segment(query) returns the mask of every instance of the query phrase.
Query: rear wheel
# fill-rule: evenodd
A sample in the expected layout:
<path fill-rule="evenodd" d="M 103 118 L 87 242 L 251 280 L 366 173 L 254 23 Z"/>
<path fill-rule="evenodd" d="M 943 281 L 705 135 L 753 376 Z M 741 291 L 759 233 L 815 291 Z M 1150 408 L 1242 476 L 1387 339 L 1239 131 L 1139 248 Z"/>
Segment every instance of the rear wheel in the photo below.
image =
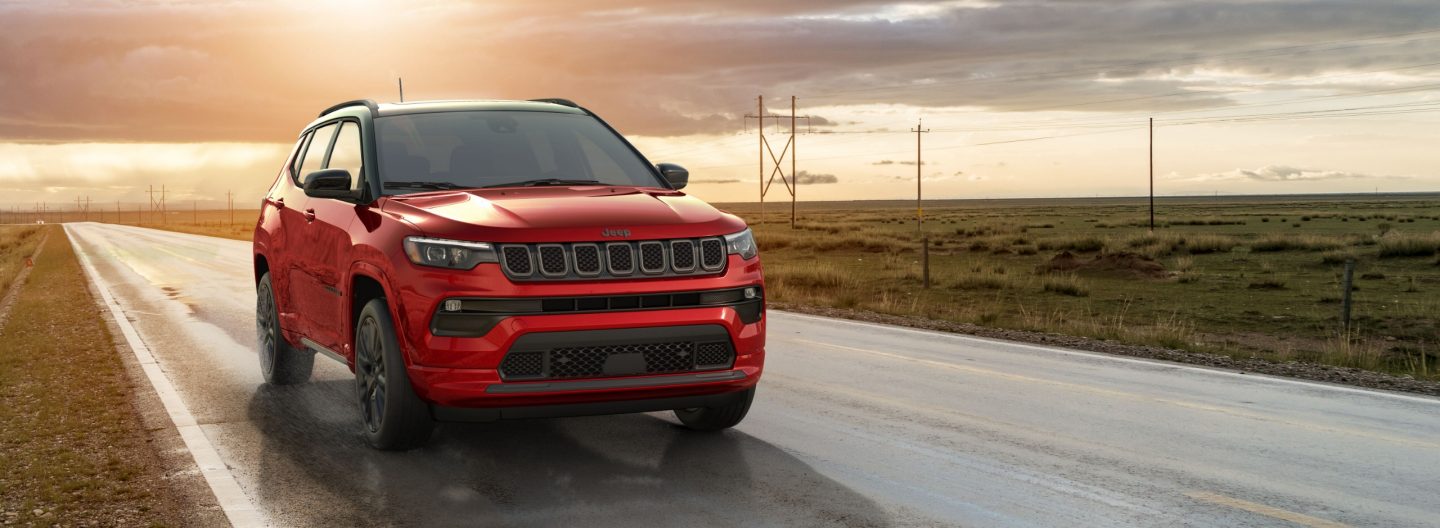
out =
<path fill-rule="evenodd" d="M 741 422 L 747 414 L 753 400 L 756 388 L 752 387 L 730 403 L 716 407 L 705 407 L 686 409 L 676 409 L 674 413 L 681 423 L 691 429 L 702 431 L 714 431 L 730 428 Z"/>
<path fill-rule="evenodd" d="M 257 286 L 257 301 L 256 316 L 257 342 L 262 376 L 267 383 L 278 385 L 301 383 L 307 381 L 312 373 L 314 361 L 314 353 L 307 350 L 297 350 L 286 341 L 282 332 L 270 274 L 266 273 L 261 278 Z"/>
<path fill-rule="evenodd" d="M 409 450 L 423 445 L 431 435 L 434 425 L 429 413 L 429 407 L 415 393 L 409 380 L 391 317 L 383 299 L 374 299 L 367 303 L 362 310 L 356 325 L 355 348 L 355 365 L 356 387 L 364 424 L 363 430 L 369 444 L 377 449 L 388 450 Z"/>

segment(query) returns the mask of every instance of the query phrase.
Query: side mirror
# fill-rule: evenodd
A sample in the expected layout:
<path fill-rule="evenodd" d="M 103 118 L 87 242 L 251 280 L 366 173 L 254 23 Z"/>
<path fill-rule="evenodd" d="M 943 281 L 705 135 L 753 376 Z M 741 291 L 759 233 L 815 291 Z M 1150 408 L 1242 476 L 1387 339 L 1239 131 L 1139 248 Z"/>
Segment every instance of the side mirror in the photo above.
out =
<path fill-rule="evenodd" d="M 351 189 L 352 177 L 346 169 L 333 168 L 311 172 L 305 176 L 303 187 L 305 194 L 310 197 L 322 198 L 351 199 L 358 198 L 359 192 Z"/>
<path fill-rule="evenodd" d="M 682 189 L 687 186 L 689 174 L 687 170 L 679 165 L 667 163 L 659 163 L 656 167 L 672 188 L 677 190 Z"/>

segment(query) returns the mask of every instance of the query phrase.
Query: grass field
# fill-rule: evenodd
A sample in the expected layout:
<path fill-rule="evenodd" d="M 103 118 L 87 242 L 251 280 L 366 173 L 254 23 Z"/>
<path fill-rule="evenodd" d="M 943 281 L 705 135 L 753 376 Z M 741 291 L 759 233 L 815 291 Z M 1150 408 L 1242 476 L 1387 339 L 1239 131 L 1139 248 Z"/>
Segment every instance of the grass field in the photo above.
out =
<path fill-rule="evenodd" d="M 184 524 L 182 507 L 169 488 L 169 478 L 133 404 L 135 388 L 127 376 L 66 236 L 59 226 L 22 228 L 48 231 L 48 239 L 0 332 L 0 462 L 0 511 L 5 525 L 34 526 L 151 526 Z M 0 240 L 8 241 L 16 228 L 9 225 L 0 230 Z M 7 263 L 12 261 L 8 252 L 2 252 Z"/>
<path fill-rule="evenodd" d="M 1163 198 L 1158 201 L 1157 231 L 1149 233 L 1147 204 L 1135 198 L 927 201 L 925 232 L 930 240 L 932 288 L 921 289 L 920 247 L 913 202 L 802 202 L 798 227 L 788 225 L 788 205 L 771 204 L 762 223 L 757 204 L 719 204 L 751 222 L 762 249 L 771 300 L 927 317 L 1003 328 L 1049 332 L 1279 361 L 1307 361 L 1440 380 L 1440 261 L 1440 194 Z M 237 211 L 232 226 L 225 211 L 173 212 L 164 224 L 147 221 L 146 226 L 248 241 L 256 211 Z M 1341 276 L 1346 258 L 1356 258 L 1352 329 L 1341 330 Z"/>
<path fill-rule="evenodd" d="M 804 203 L 799 224 L 792 230 L 776 203 L 761 224 L 756 204 L 733 204 L 725 208 L 750 220 L 762 250 L 771 300 L 920 316 L 1005 328 L 1058 333 L 1280 361 L 1301 360 L 1440 380 L 1440 261 L 1440 195 L 1390 196 L 1170 198 L 1160 200 L 1156 231 L 1149 233 L 1147 205 L 1137 199 L 1010 200 L 927 203 L 925 231 L 930 243 L 931 289 L 921 289 L 920 245 L 913 202 Z M 1356 258 L 1352 330 L 1341 330 L 1342 271 L 1347 258 Z"/>

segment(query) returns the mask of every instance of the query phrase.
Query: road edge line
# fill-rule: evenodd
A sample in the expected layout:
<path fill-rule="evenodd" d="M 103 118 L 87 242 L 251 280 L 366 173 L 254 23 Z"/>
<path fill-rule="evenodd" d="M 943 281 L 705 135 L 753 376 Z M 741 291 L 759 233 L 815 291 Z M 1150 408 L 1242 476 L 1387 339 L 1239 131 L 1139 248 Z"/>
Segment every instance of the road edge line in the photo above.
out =
<path fill-rule="evenodd" d="M 262 514 L 245 493 L 213 445 L 205 435 L 172 383 L 141 338 L 96 270 L 72 233 L 70 226 L 64 226 L 66 235 L 87 277 L 101 298 L 96 301 L 109 310 L 122 335 L 158 397 L 231 526 L 244 528 L 267 526 Z"/>
<path fill-rule="evenodd" d="M 1250 380 L 1265 381 L 1317 388 L 1431 404 L 1440 404 L 1440 398 L 1391 392 L 1380 389 L 1369 389 L 1329 383 L 1289 378 L 1257 373 L 1246 374 L 1222 369 L 1192 365 L 1164 360 L 1127 357 L 1095 352 L 1048 346 L 934 330 L 809 314 L 799 312 L 771 309 L 770 311 L 781 313 L 787 316 L 827 321 L 835 321 L 870 327 L 944 337 L 958 340 L 1016 347 L 1056 354 L 1094 358 L 1120 362 L 1172 368 Z"/>

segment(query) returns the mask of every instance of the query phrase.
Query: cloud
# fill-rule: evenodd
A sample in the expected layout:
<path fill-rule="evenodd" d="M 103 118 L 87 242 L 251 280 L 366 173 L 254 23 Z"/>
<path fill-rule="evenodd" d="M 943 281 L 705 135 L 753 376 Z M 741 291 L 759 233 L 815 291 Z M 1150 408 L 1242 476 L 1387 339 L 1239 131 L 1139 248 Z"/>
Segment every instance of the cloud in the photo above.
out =
<path fill-rule="evenodd" d="M 839 179 L 835 174 L 820 174 L 812 173 L 802 170 L 795 177 L 796 183 L 800 185 L 823 184 L 833 184 L 838 183 Z"/>
<path fill-rule="evenodd" d="M 1238 169 L 1222 172 L 1200 174 L 1187 178 L 1172 173 L 1171 178 L 1183 181 L 1243 181 L 1266 182 L 1307 182 L 1333 180 L 1396 179 L 1407 179 L 1403 176 L 1385 176 L 1345 171 L 1327 170 L 1281 165 L 1269 165 L 1255 169 Z"/>
<path fill-rule="evenodd" d="M 1234 102 L 1227 88 L 1294 88 L 1301 77 L 1440 63 L 1440 48 L 1416 44 L 1423 36 L 1322 47 L 1294 47 L 1440 27 L 1440 12 L 1431 0 L 1336 2 L 1199 0 L 950 2 L 924 6 L 853 0 L 827 1 L 567 0 L 539 3 L 470 3 L 441 1 L 416 6 L 382 1 L 356 6 L 345 3 L 226 2 L 186 3 L 34 2 L 0 4 L 0 140 L 197 141 L 284 142 L 329 104 L 356 97 L 395 100 L 395 74 L 403 75 L 411 99 L 570 97 L 598 112 L 624 133 L 659 137 L 739 131 L 758 93 L 778 109 L 790 93 L 800 96 L 800 113 L 822 105 L 892 104 L 1025 111 L 1061 106 L 1084 112 L 1193 109 Z M 1415 79 L 1377 78 L 1308 88 L 1337 93 L 1415 85 Z M 1284 55 L 1243 52 L 1284 48 Z M 818 117 L 810 125 L 823 127 L 832 121 Z"/>

